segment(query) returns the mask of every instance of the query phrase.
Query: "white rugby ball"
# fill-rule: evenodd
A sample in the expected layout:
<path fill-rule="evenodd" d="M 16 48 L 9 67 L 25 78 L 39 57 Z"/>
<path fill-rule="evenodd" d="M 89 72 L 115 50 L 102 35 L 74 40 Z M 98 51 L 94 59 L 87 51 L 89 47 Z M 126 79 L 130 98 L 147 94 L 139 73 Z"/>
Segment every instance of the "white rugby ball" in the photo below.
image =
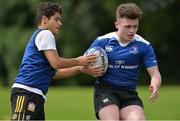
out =
<path fill-rule="evenodd" d="M 91 66 L 102 66 L 104 70 L 103 69 L 103 74 L 107 71 L 108 65 L 108 57 L 104 49 L 100 47 L 94 47 L 89 49 L 88 49 L 85 54 L 86 55 L 93 54 L 97 55 L 96 62 L 91 64 L 93 65 Z"/>

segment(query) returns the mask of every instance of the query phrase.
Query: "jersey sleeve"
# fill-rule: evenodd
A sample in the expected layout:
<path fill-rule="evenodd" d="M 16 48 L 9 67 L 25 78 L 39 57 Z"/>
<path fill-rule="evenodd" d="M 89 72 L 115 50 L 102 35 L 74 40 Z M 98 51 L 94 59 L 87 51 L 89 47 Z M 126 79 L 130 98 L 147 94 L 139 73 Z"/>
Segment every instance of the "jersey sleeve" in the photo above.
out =
<path fill-rule="evenodd" d="M 55 40 L 54 36 L 51 31 L 47 30 L 43 30 L 36 36 L 35 40 L 35 44 L 37 47 L 39 51 L 47 50 L 51 49 L 56 50 L 56 47 Z"/>
<path fill-rule="evenodd" d="M 107 38 L 100 39 L 98 36 L 91 45 L 90 48 L 97 47 L 99 47 L 104 48 L 107 43 L 108 38 L 107 40 Z"/>
<path fill-rule="evenodd" d="M 97 37 L 91 45 L 90 48 L 96 47 L 101 45 L 100 42 L 100 41 Z"/>
<path fill-rule="evenodd" d="M 158 65 L 157 62 L 155 54 L 153 49 L 150 43 L 148 46 L 147 44 L 147 47 L 144 53 L 143 58 L 144 64 L 146 68 L 152 67 L 153 66 L 157 66 Z"/>

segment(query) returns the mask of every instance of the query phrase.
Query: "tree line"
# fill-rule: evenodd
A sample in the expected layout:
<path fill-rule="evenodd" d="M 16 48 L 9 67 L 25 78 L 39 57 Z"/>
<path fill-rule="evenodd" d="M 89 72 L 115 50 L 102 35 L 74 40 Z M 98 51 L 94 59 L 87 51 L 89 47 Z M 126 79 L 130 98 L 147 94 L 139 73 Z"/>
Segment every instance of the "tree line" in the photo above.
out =
<path fill-rule="evenodd" d="M 62 5 L 63 9 L 62 21 L 63 25 L 60 32 L 57 36 L 57 48 L 60 56 L 68 58 L 75 57 L 84 54 L 85 51 L 90 45 L 96 37 L 107 33 L 112 31 L 116 31 L 114 26 L 115 16 L 115 12 L 118 5 L 122 3 L 127 2 L 127 0 L 59 0 L 54 1 Z M 155 52 L 158 60 L 159 68 L 163 78 L 163 84 L 179 84 L 180 63 L 180 57 L 179 55 L 180 49 L 178 44 L 179 38 L 180 14 L 180 0 L 167 0 L 163 1 L 159 0 L 144 1 L 140 0 L 135 1 L 131 1 L 139 5 L 143 11 L 143 15 L 140 24 L 138 33 L 151 43 L 154 47 Z M 8 86 L 13 82 L 16 76 L 24 51 L 27 42 L 32 33 L 36 28 L 36 24 L 35 20 L 37 7 L 42 0 L 10 0 L 8 3 L 7 0 L 0 0 L 0 85 Z M 81 74 L 75 77 L 52 82 L 53 85 L 92 85 L 94 82 L 94 78 L 90 77 L 91 76 Z M 148 83 L 143 79 L 148 79 L 146 72 L 142 71 L 142 75 L 140 76 L 139 83 Z"/>

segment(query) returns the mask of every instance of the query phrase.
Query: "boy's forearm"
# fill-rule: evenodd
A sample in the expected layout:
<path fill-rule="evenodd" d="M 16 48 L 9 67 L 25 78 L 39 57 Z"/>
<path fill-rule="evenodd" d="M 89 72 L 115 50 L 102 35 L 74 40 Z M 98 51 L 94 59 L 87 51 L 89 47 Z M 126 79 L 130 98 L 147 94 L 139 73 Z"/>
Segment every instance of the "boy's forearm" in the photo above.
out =
<path fill-rule="evenodd" d="M 160 88 L 162 81 L 160 73 L 158 73 L 154 75 L 151 79 L 151 85 L 156 85 L 156 87 Z"/>
<path fill-rule="evenodd" d="M 81 66 L 76 66 L 74 67 L 66 68 L 62 69 L 58 69 L 53 77 L 53 79 L 60 79 L 74 76 L 79 74 L 80 72 L 81 74 L 80 67 Z"/>

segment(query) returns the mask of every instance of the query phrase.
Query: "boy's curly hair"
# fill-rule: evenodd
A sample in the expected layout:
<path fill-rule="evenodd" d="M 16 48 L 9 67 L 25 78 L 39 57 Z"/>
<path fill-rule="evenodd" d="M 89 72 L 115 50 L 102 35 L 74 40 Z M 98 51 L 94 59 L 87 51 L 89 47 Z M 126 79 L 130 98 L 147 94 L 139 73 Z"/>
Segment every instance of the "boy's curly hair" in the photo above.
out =
<path fill-rule="evenodd" d="M 62 14 L 62 8 L 59 4 L 52 2 L 44 2 L 40 4 L 38 8 L 36 17 L 38 25 L 40 23 L 43 16 L 46 16 L 48 19 L 52 16 L 57 12 L 60 12 L 58 13 Z"/>

